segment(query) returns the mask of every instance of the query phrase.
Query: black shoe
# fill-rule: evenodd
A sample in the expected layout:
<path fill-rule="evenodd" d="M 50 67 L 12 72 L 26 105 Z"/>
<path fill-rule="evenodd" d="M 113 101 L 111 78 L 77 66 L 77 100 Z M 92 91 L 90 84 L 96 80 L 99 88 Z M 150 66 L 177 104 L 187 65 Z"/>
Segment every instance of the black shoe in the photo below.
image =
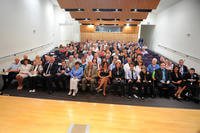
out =
<path fill-rule="evenodd" d="M 52 93 L 53 95 L 53 91 L 51 90 L 47 93 L 51 95 Z"/>

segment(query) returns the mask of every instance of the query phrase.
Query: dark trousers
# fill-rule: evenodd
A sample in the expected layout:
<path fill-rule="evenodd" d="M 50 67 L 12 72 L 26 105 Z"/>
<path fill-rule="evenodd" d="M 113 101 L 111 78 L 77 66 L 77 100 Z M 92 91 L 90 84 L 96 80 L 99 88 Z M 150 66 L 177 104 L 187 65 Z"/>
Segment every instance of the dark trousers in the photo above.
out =
<path fill-rule="evenodd" d="M 134 93 L 141 97 L 144 95 L 144 91 L 143 91 L 140 83 L 139 83 L 134 80 L 132 80 L 132 81 L 128 83 L 128 79 L 127 81 L 128 87 L 128 96 L 133 96 Z"/>
<path fill-rule="evenodd" d="M 54 92 L 55 90 L 53 86 L 53 82 L 55 82 L 55 76 L 51 75 L 52 76 L 44 77 L 43 78 L 45 87 L 48 91 L 50 93 Z"/>
<path fill-rule="evenodd" d="M 42 80 L 41 81 L 42 77 L 41 75 L 37 75 L 39 76 L 29 77 L 28 76 L 29 88 L 32 89 L 37 89 L 37 85 L 40 83 L 43 83 L 41 82 Z"/>
<path fill-rule="evenodd" d="M 55 82 L 57 89 L 61 90 L 65 90 L 69 89 L 69 86 L 70 76 L 68 76 L 63 74 L 55 77 Z M 62 84 L 62 88 L 60 84 L 60 82 Z"/>
<path fill-rule="evenodd" d="M 96 79 L 94 78 L 89 81 L 85 78 L 83 78 L 82 81 L 82 91 L 85 91 L 89 83 L 90 91 L 91 92 L 93 92 L 95 89 Z"/>
<path fill-rule="evenodd" d="M 157 86 L 159 90 L 159 94 L 162 98 L 162 96 L 169 97 L 173 95 L 174 94 L 174 90 L 176 87 L 172 84 L 159 83 L 161 82 L 157 83 Z"/>
<path fill-rule="evenodd" d="M 145 82 L 141 83 L 141 86 L 144 90 L 144 95 L 149 96 L 155 96 L 155 92 L 152 84 L 148 82 Z"/>
<path fill-rule="evenodd" d="M 124 84 L 125 86 L 125 82 L 122 78 L 122 80 L 118 80 L 114 79 L 112 81 L 112 87 L 114 91 L 115 94 L 118 94 L 122 96 L 125 96 L 125 89 Z"/>
<path fill-rule="evenodd" d="M 192 96 L 192 97 L 196 97 L 199 98 L 199 90 L 200 88 L 198 86 L 194 85 L 192 85 L 188 84 L 187 87 L 190 92 L 191 92 Z"/>
<path fill-rule="evenodd" d="M 3 88 L 0 90 L 3 90 L 7 88 L 8 88 L 8 87 L 12 81 L 12 80 L 16 78 L 16 75 L 19 73 L 17 72 L 9 72 L 9 74 L 7 75 L 2 75 L 3 81 L 4 85 L 3 83 Z"/>

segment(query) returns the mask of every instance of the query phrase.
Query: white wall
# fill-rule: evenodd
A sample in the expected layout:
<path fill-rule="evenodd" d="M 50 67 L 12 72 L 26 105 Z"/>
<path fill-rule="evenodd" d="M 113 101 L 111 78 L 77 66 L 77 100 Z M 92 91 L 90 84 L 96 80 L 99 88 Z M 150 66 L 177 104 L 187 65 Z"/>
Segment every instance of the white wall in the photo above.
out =
<path fill-rule="evenodd" d="M 1 17 L 0 26 L 0 57 L 23 51 L 43 45 L 48 43 L 61 42 L 66 40 L 71 41 L 80 41 L 80 27 L 78 23 L 72 20 L 70 15 L 62 10 L 51 2 L 50 0 L 1 0 L 0 9 L 0 19 Z M 67 24 L 67 26 L 63 26 L 60 24 Z M 59 43 L 55 43 L 55 45 L 59 45 Z"/>
<path fill-rule="evenodd" d="M 180 52 L 200 59 L 200 51 L 199 53 L 200 45 L 199 46 L 200 38 L 200 0 L 183 0 L 173 5 L 159 13 L 158 14 L 156 20 L 156 24 L 150 43 L 150 48 L 155 51 L 177 62 L 180 58 L 186 59 L 185 60 L 185 64 L 189 66 L 190 67 L 195 67 L 198 73 L 200 73 L 200 61 L 198 60 L 194 60 L 185 56 L 182 55 L 160 47 L 157 45 L 161 45 L 171 49 L 173 49 Z M 192 36 L 188 36 L 189 33 Z"/>

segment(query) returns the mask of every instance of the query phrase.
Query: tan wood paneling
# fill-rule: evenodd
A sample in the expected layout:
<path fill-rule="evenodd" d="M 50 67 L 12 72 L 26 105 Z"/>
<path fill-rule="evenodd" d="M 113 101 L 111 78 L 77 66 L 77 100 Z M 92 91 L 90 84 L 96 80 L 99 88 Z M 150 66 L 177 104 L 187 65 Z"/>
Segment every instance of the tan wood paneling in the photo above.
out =
<path fill-rule="evenodd" d="M 157 5 L 159 4 L 160 0 L 58 0 L 59 5 L 60 3 L 61 8 L 90 8 L 88 9 L 97 8 L 116 8 L 129 9 L 134 8 L 151 9 L 156 9 Z"/>
<path fill-rule="evenodd" d="M 127 41 L 137 41 L 138 36 L 138 32 L 139 28 L 138 26 L 125 26 L 123 27 L 122 32 L 118 33 L 110 32 L 95 32 L 95 26 L 93 25 L 81 25 L 81 41 L 92 40 L 119 40 L 124 41 L 122 40 Z"/>
<path fill-rule="evenodd" d="M 148 12 L 131 12 L 130 9 L 156 9 L 160 1 L 161 0 L 58 0 L 58 2 L 61 7 L 61 8 L 66 9 L 66 8 L 70 9 L 77 8 L 75 9 L 82 8 L 86 11 L 80 12 L 70 12 L 72 18 L 89 18 L 93 21 L 95 21 L 92 24 L 98 24 L 97 20 L 98 22 L 97 18 L 101 18 L 100 19 L 104 18 L 108 19 L 108 18 L 112 19 L 116 18 L 121 20 L 118 22 L 113 22 L 122 25 L 122 21 L 124 25 L 125 22 L 126 24 L 126 19 L 146 19 L 148 14 Z M 122 12 L 93 12 L 92 10 L 93 8 L 112 9 L 122 9 Z M 102 24 L 107 24 L 111 23 L 108 21 L 106 21 Z M 141 22 L 136 22 L 139 23 Z"/>
<path fill-rule="evenodd" d="M 123 41 L 134 41 L 136 42 L 138 37 L 137 34 L 132 34 L 118 33 L 104 32 L 100 32 L 90 33 L 82 32 L 81 35 L 81 41 L 92 40 L 111 40 L 120 41 L 118 40 Z"/>

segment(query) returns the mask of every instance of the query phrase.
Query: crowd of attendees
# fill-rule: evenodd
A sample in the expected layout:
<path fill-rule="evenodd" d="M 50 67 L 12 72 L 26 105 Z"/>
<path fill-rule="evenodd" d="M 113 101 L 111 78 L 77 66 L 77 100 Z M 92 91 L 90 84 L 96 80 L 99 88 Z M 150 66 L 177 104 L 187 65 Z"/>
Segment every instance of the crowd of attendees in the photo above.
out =
<path fill-rule="evenodd" d="M 159 58 L 153 58 L 150 64 L 146 64 L 144 58 L 148 58 L 149 53 L 147 47 L 141 45 L 137 43 L 131 42 L 126 43 L 118 41 L 86 41 L 88 42 L 71 43 L 65 46 L 61 45 L 49 53 L 44 55 L 41 57 L 37 55 L 34 60 L 30 60 L 27 55 L 24 55 L 23 59 L 16 58 L 13 64 L 6 70 L 7 75 L 2 75 L 4 83 L 2 91 L 8 88 L 12 80 L 16 79 L 18 83 L 17 91 L 23 91 L 24 81 L 26 79 L 28 83 L 29 92 L 32 93 L 39 90 L 37 86 L 39 83 L 43 85 L 43 88 L 47 90 L 49 94 L 62 89 L 66 91 L 68 95 L 76 96 L 79 90 L 84 91 L 88 91 L 93 94 L 102 92 L 105 97 L 108 91 L 113 93 L 115 95 L 144 99 L 146 97 L 151 97 L 153 98 L 157 96 L 170 98 L 169 97 L 180 99 L 186 96 L 196 97 L 200 94 L 198 93 L 199 87 L 199 77 L 194 68 L 187 68 L 184 64 L 184 60 L 182 59 L 176 64 L 167 59 L 162 56 Z"/>

